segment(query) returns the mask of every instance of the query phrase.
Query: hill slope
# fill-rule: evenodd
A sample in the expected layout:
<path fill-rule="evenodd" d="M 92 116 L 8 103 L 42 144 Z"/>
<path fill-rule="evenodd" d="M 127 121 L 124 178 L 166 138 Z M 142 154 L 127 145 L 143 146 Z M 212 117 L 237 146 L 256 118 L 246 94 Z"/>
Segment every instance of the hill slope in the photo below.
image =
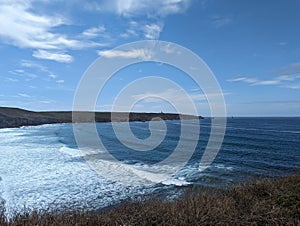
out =
<path fill-rule="evenodd" d="M 0 107 L 0 128 L 8 128 L 24 126 L 35 125 L 47 124 L 62 123 L 72 123 L 72 111 L 53 111 L 37 112 L 16 108 Z M 129 121 L 149 121 L 155 118 L 160 118 L 164 120 L 170 120 L 189 119 L 194 119 L 203 118 L 200 116 L 185 115 L 166 113 L 129 113 Z M 76 112 L 75 122 L 91 122 L 94 120 L 97 122 L 111 122 L 111 112 Z M 115 113 L 114 121 L 128 121 L 128 113 L 119 112 L 121 113 Z"/>

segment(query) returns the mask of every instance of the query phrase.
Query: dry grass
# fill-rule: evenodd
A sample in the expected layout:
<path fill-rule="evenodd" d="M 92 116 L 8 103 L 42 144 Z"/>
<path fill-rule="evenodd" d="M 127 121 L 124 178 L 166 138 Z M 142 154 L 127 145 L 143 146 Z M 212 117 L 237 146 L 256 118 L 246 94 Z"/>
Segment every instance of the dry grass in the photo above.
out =
<path fill-rule="evenodd" d="M 96 212 L 84 212 L 67 210 L 62 212 L 28 212 L 20 213 L 8 222 L 4 215 L 0 216 L 0 225 L 300 225 L 300 175 L 296 175 L 274 180 L 268 180 L 258 181 L 251 183 L 238 185 L 224 191 L 208 190 L 201 192 L 192 189 L 188 191 L 185 196 L 176 201 L 148 200 L 137 202 L 125 202 L 102 213 Z"/>

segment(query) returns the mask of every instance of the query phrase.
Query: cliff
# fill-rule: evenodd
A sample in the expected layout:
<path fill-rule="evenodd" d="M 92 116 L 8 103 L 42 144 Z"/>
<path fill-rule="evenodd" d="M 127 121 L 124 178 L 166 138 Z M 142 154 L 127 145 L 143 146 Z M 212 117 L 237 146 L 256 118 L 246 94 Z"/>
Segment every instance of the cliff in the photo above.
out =
<path fill-rule="evenodd" d="M 59 123 L 72 123 L 72 111 L 49 111 L 37 112 L 16 108 L 0 107 L 0 128 L 9 128 L 25 126 L 34 125 L 50 124 Z M 156 118 L 160 118 L 164 120 L 168 120 L 191 119 L 201 119 L 201 116 L 186 115 L 167 113 L 129 113 L 129 121 L 149 121 Z M 111 112 L 77 112 L 75 122 L 91 122 L 94 120 L 97 122 L 111 122 Z M 128 121 L 128 113 L 119 112 L 115 114 L 114 121 Z M 91 120 L 91 115 L 93 116 L 94 113 L 96 117 Z"/>

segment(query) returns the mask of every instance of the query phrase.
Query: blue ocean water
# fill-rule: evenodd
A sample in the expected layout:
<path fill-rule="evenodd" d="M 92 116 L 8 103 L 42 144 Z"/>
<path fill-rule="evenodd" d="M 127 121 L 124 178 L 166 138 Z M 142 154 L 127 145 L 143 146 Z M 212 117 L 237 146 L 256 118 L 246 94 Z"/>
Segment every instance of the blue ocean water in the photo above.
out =
<path fill-rule="evenodd" d="M 19 210 L 24 207 L 40 209 L 55 207 L 73 206 L 73 208 L 86 208 L 97 209 L 112 205 L 129 198 L 136 198 L 142 195 L 163 195 L 169 197 L 176 196 L 182 191 L 182 187 L 198 185 L 212 187 L 225 187 L 241 181 L 259 177 L 273 177 L 292 174 L 299 170 L 300 162 L 300 118 L 228 118 L 225 137 L 221 148 L 213 163 L 203 171 L 198 171 L 199 162 L 206 147 L 211 129 L 211 118 L 200 120 L 200 137 L 195 152 L 187 164 L 170 179 L 157 184 L 149 184 L 133 186 L 123 184 L 116 180 L 100 175 L 90 167 L 83 155 L 78 149 L 71 124 L 61 124 L 33 126 L 0 130 L 0 198 L 7 212 Z M 181 128 L 181 121 L 165 121 L 167 129 L 166 137 L 159 145 L 152 150 L 143 152 L 133 150 L 123 145 L 116 136 L 111 123 L 100 123 L 96 125 L 99 136 L 106 149 L 118 160 L 130 166 L 135 166 L 142 170 L 144 166 L 152 165 L 161 161 L 169 156 L 177 146 L 180 138 Z M 145 139 L 150 136 L 149 122 L 130 122 L 130 127 L 133 134 L 140 139 Z M 104 173 L 117 169 L 121 171 L 125 170 L 113 162 L 107 161 L 103 168 Z M 197 121 L 190 120 L 185 122 L 190 127 L 189 132 L 194 134 Z M 153 132 L 160 133 L 159 129 Z"/>

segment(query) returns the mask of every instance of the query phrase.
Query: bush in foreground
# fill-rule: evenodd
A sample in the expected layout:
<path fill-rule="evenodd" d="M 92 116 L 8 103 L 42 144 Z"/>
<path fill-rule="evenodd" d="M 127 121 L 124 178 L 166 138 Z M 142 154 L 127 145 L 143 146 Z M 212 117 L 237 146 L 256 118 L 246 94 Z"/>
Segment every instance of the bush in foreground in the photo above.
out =
<path fill-rule="evenodd" d="M 214 225 L 218 224 L 225 225 L 295 225 L 300 225 L 300 174 L 279 179 L 258 181 L 251 183 L 237 185 L 227 190 L 219 191 L 214 190 L 196 191 L 192 189 L 188 191 L 185 196 L 176 201 L 146 200 L 138 202 L 125 202 L 102 213 L 89 211 L 84 212 L 68 210 L 61 212 L 45 212 L 39 211 L 20 213 L 8 222 L 3 213 L 0 217 L 0 225 L 103 225 Z"/>

